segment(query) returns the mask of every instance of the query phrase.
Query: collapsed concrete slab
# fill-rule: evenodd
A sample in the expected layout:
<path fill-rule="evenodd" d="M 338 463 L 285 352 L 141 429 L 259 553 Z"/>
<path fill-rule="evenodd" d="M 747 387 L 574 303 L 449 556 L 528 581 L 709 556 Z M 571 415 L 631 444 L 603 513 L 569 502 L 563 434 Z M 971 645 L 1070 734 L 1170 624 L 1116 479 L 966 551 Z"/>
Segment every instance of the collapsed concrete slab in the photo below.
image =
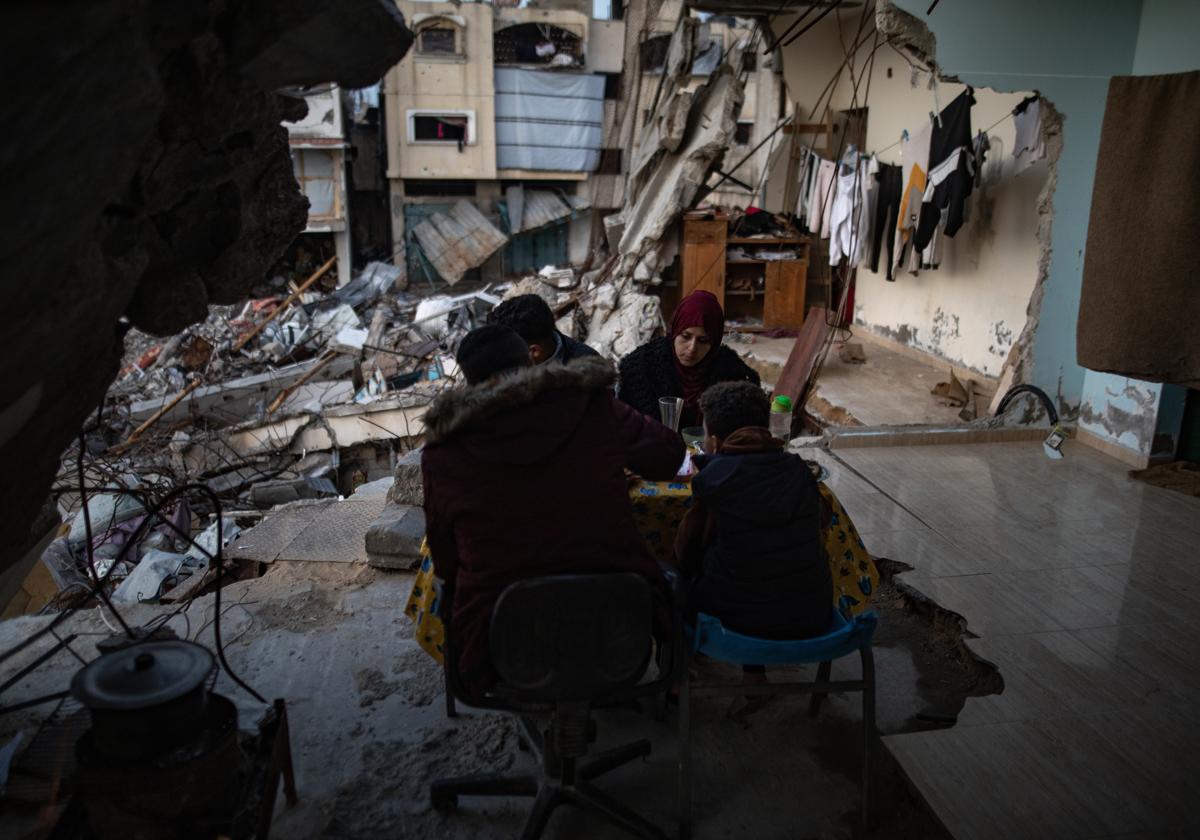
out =
<path fill-rule="evenodd" d="M 625 204 L 620 213 L 604 221 L 609 242 L 617 241 L 615 266 L 585 293 L 581 301 L 589 344 L 608 356 L 622 357 L 653 336 L 663 323 L 659 299 L 642 291 L 641 287 L 661 283 L 661 271 L 673 259 L 677 246 L 673 233 L 682 213 L 690 207 L 732 143 L 745 88 L 736 69 L 741 63 L 741 48 L 735 48 L 704 85 L 692 93 L 686 89 L 696 37 L 705 35 L 690 19 L 681 22 L 673 37 L 656 113 L 638 151 L 629 178 Z"/>

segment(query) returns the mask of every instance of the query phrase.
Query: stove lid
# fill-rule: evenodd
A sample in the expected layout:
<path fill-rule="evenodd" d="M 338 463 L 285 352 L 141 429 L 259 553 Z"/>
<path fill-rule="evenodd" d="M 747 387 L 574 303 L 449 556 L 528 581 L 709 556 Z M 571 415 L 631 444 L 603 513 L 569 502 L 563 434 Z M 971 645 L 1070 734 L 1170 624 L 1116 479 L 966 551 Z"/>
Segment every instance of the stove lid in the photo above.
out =
<path fill-rule="evenodd" d="M 187 641 L 164 641 L 139 644 L 101 656 L 76 673 L 71 684 L 71 694 L 90 709 L 133 710 L 153 707 L 180 698 L 201 686 L 213 670 L 215 658 L 205 647 Z"/>

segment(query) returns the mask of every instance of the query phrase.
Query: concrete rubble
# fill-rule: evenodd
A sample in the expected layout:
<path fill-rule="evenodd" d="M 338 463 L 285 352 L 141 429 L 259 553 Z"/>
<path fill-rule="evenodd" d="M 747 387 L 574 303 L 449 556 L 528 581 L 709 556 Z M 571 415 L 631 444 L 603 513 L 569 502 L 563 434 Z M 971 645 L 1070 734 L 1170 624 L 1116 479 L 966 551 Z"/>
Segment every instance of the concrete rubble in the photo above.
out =
<path fill-rule="evenodd" d="M 172 334 L 208 317 L 211 306 L 229 306 L 245 299 L 249 286 L 266 274 L 305 226 L 307 209 L 294 175 L 283 120 L 303 116 L 304 100 L 278 93 L 285 86 L 334 81 L 352 87 L 371 84 L 406 54 L 414 38 L 394 4 L 375 0 L 227 3 L 198 1 L 179 8 L 102 0 L 73 10 L 67 27 L 59 6 L 25 3 L 6 11 L 0 54 L 10 78 L 37 78 L 37 84 L 16 85 L 5 105 L 26 127 L 0 139 L 0 169 L 11 200 L 1 212 L 5 229 L 18 232 L 6 252 L 4 295 L 20 337 L 4 355 L 2 373 L 11 407 L 2 423 L 6 467 L 22 479 L 6 482 L 0 497 L 0 540 L 11 548 L 0 565 L 6 567 L 44 536 L 30 531 L 51 487 L 61 454 L 99 403 L 121 367 L 122 337 L 130 325 L 156 335 Z"/>
<path fill-rule="evenodd" d="M 386 506 L 395 466 L 420 444 L 424 408 L 440 391 L 461 381 L 452 352 L 463 335 L 483 320 L 501 297 L 485 288 L 458 295 L 420 298 L 405 291 L 404 272 L 390 265 L 371 263 L 343 286 L 333 289 L 334 273 L 324 274 L 325 284 L 300 277 L 267 281 L 262 295 L 239 307 L 214 307 L 206 319 L 165 340 L 131 330 L 123 372 L 85 436 L 85 486 L 112 488 L 110 492 L 87 492 L 88 518 L 75 514 L 68 531 L 45 550 L 43 558 L 59 590 L 55 608 L 86 600 L 97 575 L 113 599 L 122 603 L 174 601 L 181 586 L 192 592 L 207 584 L 208 556 L 187 546 L 188 536 L 211 526 L 217 502 L 226 514 L 225 541 L 245 530 L 224 555 L 235 567 L 289 560 L 369 561 L 388 568 L 413 566 L 425 526 L 419 508 Z M 178 487 L 200 485 L 213 495 L 192 496 L 157 515 L 152 502 Z M 59 486 L 77 487 L 78 451 L 67 450 L 60 471 Z M 542 285 L 553 295 L 558 284 L 572 285 L 573 270 L 551 270 Z M 68 511 L 74 504 L 69 496 L 60 503 Z"/>

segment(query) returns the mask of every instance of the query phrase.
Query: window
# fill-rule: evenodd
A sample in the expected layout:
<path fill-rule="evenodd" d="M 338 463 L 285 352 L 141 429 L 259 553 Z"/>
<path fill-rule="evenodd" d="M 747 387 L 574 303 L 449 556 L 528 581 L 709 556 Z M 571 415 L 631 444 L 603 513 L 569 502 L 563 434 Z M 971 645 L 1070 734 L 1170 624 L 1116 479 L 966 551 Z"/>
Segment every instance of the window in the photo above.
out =
<path fill-rule="evenodd" d="M 526 23 L 513 25 L 496 31 L 493 38 L 493 62 L 498 65 L 513 64 L 527 64 L 563 66 L 576 66 L 582 63 L 582 44 L 580 35 L 558 26 L 547 24 Z"/>
<path fill-rule="evenodd" d="M 465 142 L 467 134 L 467 122 L 464 118 L 449 116 L 433 116 L 424 115 L 414 117 L 414 139 L 418 141 L 434 141 Z"/>
<path fill-rule="evenodd" d="M 640 46 L 640 64 L 642 72 L 658 74 L 662 73 L 665 64 L 672 35 L 668 34 L 652 37 L 643 42 Z"/>
<path fill-rule="evenodd" d="M 619 98 L 622 79 L 622 73 L 605 73 L 605 83 L 604 98 L 607 100 L 615 100 Z"/>
<path fill-rule="evenodd" d="M 753 133 L 753 122 L 738 122 L 735 131 L 734 140 L 737 145 L 750 145 Z"/>
<path fill-rule="evenodd" d="M 421 30 L 419 34 L 419 52 L 423 54 L 444 55 L 452 55 L 457 54 L 456 37 L 457 33 L 455 29 L 447 24 L 437 26 L 431 26 Z"/>
<path fill-rule="evenodd" d="M 474 111 L 431 111 L 415 109 L 407 111 L 407 139 L 410 144 L 456 144 L 461 147 L 465 145 L 473 145 L 476 141 Z"/>
<path fill-rule="evenodd" d="M 757 49 L 753 41 L 747 50 L 743 53 L 743 68 L 746 72 L 751 73 L 756 72 L 757 68 L 757 62 L 758 56 Z"/>
<path fill-rule="evenodd" d="M 595 171 L 596 174 L 604 174 L 617 175 L 621 174 L 622 156 L 622 148 L 605 148 L 601 150 L 599 162 Z"/>
<path fill-rule="evenodd" d="M 715 72 L 723 56 L 722 44 L 719 38 L 710 38 L 708 45 L 701 49 L 697 49 L 690 70 L 691 75 L 700 76 L 707 76 Z"/>

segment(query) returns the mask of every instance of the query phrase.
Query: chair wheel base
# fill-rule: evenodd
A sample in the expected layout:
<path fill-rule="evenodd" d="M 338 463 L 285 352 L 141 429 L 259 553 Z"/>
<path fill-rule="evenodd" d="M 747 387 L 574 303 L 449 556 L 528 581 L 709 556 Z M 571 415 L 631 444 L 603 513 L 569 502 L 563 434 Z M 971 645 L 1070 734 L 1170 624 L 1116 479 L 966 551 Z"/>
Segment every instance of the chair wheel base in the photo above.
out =
<path fill-rule="evenodd" d="M 443 793 L 434 791 L 431 795 L 431 804 L 433 809 L 441 813 L 450 813 L 456 810 L 458 805 L 458 795 L 450 793 Z"/>

